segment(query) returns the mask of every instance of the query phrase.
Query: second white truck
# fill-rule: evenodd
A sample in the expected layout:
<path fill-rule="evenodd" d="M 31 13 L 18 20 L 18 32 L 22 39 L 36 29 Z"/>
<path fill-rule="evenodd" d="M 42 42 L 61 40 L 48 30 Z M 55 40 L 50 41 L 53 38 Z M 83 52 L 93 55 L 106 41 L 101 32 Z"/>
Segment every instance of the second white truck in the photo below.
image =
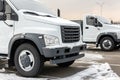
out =
<path fill-rule="evenodd" d="M 111 24 L 111 21 L 108 20 L 102 17 L 94 15 L 86 15 L 83 19 L 83 21 L 80 20 L 80 21 L 73 20 L 76 22 L 80 23 L 81 27 L 82 27 L 83 41 L 83 42 L 92 44 L 96 44 L 97 47 L 100 46 L 102 50 L 106 51 L 110 51 L 115 49 L 119 47 L 120 41 L 120 26 L 118 25 Z"/>

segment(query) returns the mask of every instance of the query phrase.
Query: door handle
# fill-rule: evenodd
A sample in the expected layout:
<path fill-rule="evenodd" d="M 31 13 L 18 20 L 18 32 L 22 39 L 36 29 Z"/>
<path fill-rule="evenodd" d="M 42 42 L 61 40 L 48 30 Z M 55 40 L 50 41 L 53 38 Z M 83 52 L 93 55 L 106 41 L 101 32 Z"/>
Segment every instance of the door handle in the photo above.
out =
<path fill-rule="evenodd" d="M 89 29 L 89 27 L 85 27 L 85 29 Z"/>
<path fill-rule="evenodd" d="M 8 25 L 11 27 L 13 27 L 13 25 Z"/>

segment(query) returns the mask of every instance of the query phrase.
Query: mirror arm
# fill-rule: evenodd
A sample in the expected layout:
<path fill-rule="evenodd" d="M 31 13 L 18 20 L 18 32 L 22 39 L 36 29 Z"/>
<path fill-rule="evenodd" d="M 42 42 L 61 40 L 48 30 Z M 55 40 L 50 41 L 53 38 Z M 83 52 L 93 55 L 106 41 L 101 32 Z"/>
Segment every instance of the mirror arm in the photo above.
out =
<path fill-rule="evenodd" d="M 5 0 L 3 0 L 3 12 L 5 15 Z"/>
<path fill-rule="evenodd" d="M 5 7 L 5 0 L 3 0 L 3 19 L 5 22 L 6 18 Z"/>

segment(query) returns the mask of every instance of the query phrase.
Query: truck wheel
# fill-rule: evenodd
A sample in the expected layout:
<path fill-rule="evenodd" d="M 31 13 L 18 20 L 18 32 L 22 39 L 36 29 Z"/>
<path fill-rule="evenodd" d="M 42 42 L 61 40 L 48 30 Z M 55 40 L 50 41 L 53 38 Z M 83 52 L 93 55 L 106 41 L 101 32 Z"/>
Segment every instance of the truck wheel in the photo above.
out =
<path fill-rule="evenodd" d="M 17 49 L 15 53 L 15 59 L 14 57 L 15 66 L 18 72 L 19 73 L 23 76 L 28 77 L 33 77 L 39 75 L 37 74 L 41 72 L 44 65 L 44 61 L 42 59 L 42 55 L 41 57 L 35 47 L 30 44 L 25 43 L 25 44 L 20 45 Z"/>
<path fill-rule="evenodd" d="M 103 37 L 105 38 L 101 39 L 100 44 L 101 49 L 105 51 L 110 51 L 114 49 L 115 47 L 115 43 L 113 39 L 109 37 Z"/>
<path fill-rule="evenodd" d="M 68 62 L 57 64 L 59 67 L 68 67 L 74 63 L 74 61 L 69 61 L 71 62 Z"/>

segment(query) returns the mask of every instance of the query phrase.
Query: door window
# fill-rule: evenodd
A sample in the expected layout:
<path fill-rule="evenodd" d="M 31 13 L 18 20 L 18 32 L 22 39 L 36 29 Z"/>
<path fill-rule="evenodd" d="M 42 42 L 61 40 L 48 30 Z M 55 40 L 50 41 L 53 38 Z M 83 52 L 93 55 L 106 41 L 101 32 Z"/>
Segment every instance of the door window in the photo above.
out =
<path fill-rule="evenodd" d="M 86 20 L 87 25 L 89 25 L 94 26 L 95 20 L 95 18 L 93 17 L 87 17 Z"/>
<path fill-rule="evenodd" d="M 91 17 L 87 17 L 86 20 L 87 25 L 89 25 L 97 27 L 102 27 L 102 24 L 96 19 L 98 18 Z"/>
<path fill-rule="evenodd" d="M 6 20 L 13 20 L 18 21 L 18 16 L 15 12 L 9 5 L 10 4 L 5 3 L 5 10 Z"/>

